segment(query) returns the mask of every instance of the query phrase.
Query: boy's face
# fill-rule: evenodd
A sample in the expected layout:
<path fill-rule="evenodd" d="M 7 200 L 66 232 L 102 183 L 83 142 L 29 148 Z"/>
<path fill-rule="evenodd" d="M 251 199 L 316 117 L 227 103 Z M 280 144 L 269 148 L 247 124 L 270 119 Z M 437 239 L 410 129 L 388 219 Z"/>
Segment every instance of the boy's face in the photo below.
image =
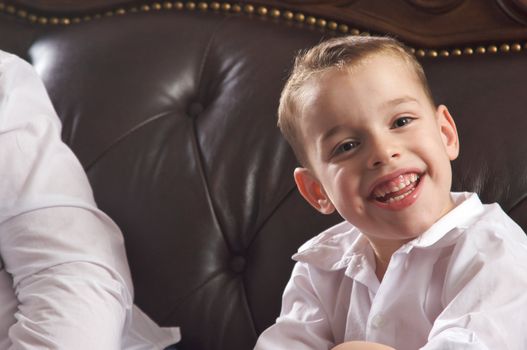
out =
<path fill-rule="evenodd" d="M 372 55 L 350 70 L 334 69 L 309 82 L 304 88 L 303 103 L 299 125 L 310 167 L 295 170 L 295 180 L 302 195 L 320 212 L 328 214 L 336 210 L 348 221 L 357 227 L 372 240 L 380 243 L 387 240 L 405 242 L 421 234 L 454 206 L 450 197 L 451 179 L 450 161 L 457 157 L 459 148 L 457 133 L 453 120 L 445 106 L 433 107 L 412 68 L 400 58 L 388 55 Z"/>

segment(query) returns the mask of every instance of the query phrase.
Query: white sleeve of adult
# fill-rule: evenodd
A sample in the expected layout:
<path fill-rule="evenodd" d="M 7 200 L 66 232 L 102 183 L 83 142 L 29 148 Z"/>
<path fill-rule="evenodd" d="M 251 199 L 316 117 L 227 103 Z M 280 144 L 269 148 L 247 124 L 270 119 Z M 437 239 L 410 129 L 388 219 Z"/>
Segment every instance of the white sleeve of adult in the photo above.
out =
<path fill-rule="evenodd" d="M 12 349 L 121 349 L 122 336 L 132 310 L 132 285 L 121 232 L 111 219 L 97 209 L 88 181 L 82 167 L 72 152 L 60 139 L 61 126 L 41 81 L 30 65 L 15 56 L 0 51 L 0 255 L 3 267 L 12 278 L 12 287 L 18 303 L 14 324 L 8 329 Z"/>

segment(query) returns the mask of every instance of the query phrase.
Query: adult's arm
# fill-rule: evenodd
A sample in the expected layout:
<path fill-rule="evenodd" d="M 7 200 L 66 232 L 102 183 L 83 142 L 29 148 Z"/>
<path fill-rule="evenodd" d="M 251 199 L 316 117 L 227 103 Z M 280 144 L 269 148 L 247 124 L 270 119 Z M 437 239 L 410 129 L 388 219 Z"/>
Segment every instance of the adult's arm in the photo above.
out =
<path fill-rule="evenodd" d="M 115 224 L 103 213 L 96 208 L 91 189 L 80 163 L 60 138 L 61 126 L 43 85 L 30 65 L 15 56 L 0 51 L 0 272 L 9 276 L 13 291 L 1 290 L 2 294 L 13 293 L 15 300 L 14 318 L 0 315 L 12 320 L 5 343 L 10 343 L 11 349 L 121 349 L 123 330 L 131 315 L 132 305 L 132 285 L 121 233 Z"/>

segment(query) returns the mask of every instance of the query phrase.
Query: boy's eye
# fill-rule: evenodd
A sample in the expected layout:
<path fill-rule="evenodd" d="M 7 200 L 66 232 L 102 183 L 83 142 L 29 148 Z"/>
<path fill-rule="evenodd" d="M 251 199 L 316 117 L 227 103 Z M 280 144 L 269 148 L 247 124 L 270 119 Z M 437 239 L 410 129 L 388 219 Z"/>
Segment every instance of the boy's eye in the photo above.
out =
<path fill-rule="evenodd" d="M 401 117 L 394 121 L 392 128 L 399 128 L 404 126 L 412 122 L 413 120 L 413 118 L 409 117 Z"/>
<path fill-rule="evenodd" d="M 335 150 L 334 154 L 336 155 L 354 150 L 360 143 L 356 141 L 346 141 L 338 146 Z"/>

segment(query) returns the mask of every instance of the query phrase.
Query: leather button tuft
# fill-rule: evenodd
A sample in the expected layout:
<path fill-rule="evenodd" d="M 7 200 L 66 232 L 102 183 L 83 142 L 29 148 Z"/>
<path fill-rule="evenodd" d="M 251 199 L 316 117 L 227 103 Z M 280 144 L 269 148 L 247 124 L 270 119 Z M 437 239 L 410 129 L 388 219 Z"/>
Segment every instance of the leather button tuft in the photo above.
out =
<path fill-rule="evenodd" d="M 236 273 L 240 273 L 244 271 L 245 269 L 246 264 L 246 260 L 244 257 L 240 256 L 235 256 L 230 260 L 229 265 L 231 270 Z"/>
<path fill-rule="evenodd" d="M 197 102 L 194 102 L 190 104 L 190 105 L 187 112 L 190 117 L 196 117 L 200 115 L 203 111 L 204 109 L 203 105 Z"/>

